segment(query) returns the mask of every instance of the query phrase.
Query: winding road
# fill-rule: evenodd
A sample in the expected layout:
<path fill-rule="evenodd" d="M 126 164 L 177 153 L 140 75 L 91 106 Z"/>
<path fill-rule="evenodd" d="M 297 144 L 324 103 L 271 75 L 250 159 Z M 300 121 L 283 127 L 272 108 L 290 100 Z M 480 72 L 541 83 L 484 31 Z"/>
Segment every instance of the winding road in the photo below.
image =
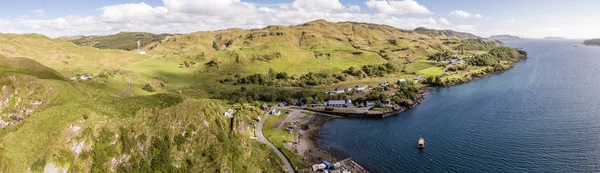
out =
<path fill-rule="evenodd" d="M 290 162 L 289 161 L 282 152 L 271 143 L 264 135 L 262 130 L 265 123 L 270 116 L 270 111 L 268 111 L 263 118 L 259 123 L 257 129 L 256 129 L 259 141 L 264 143 L 268 145 L 269 147 L 273 149 L 282 160 L 287 168 L 288 172 L 293 173 L 295 172 Z M 278 109 L 280 108 L 276 105 L 271 109 Z"/>

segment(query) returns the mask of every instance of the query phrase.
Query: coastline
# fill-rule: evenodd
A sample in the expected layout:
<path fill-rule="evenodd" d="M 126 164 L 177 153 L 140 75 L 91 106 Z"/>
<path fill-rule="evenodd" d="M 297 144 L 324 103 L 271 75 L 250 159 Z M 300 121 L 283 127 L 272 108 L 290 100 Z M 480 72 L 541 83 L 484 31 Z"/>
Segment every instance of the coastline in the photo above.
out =
<path fill-rule="evenodd" d="M 313 147 L 309 150 L 319 153 L 319 154 L 314 155 L 304 153 L 304 154 L 297 153 L 305 157 L 304 162 L 308 164 L 313 163 L 317 163 L 323 160 L 340 160 L 344 157 L 339 153 L 330 151 L 323 147 L 318 145 L 317 141 L 322 127 L 326 122 L 335 118 L 359 118 L 361 117 L 342 116 L 325 112 L 309 110 L 305 111 L 312 112 L 311 117 L 315 117 L 315 121 L 311 123 L 310 128 L 304 132 L 310 136 L 308 139 L 307 137 L 305 142 L 311 143 Z M 487 78 L 497 74 L 503 73 L 513 68 L 515 64 L 525 60 L 524 58 L 523 60 L 514 62 L 507 68 L 503 70 L 491 72 L 481 76 L 473 77 L 467 80 L 462 80 L 443 86 L 439 86 L 435 87 L 427 86 L 423 87 L 424 91 L 411 107 L 405 108 L 404 107 L 400 110 L 395 112 L 393 116 L 399 116 L 404 112 L 408 110 L 412 109 L 421 104 L 422 101 L 427 97 L 427 93 L 435 89 L 446 88 L 452 87 Z M 322 115 L 324 114 L 329 114 L 330 116 Z M 388 117 L 386 116 L 381 118 Z"/>

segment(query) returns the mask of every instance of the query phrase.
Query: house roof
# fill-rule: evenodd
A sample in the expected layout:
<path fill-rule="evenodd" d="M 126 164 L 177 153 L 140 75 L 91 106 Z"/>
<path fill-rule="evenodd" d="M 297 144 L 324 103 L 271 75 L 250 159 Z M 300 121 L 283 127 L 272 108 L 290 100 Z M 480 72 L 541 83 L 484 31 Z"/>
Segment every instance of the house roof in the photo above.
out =
<path fill-rule="evenodd" d="M 342 104 L 346 104 L 346 101 L 344 100 L 330 100 L 329 99 L 328 104 L 333 105 L 331 104 L 335 105 Z"/>

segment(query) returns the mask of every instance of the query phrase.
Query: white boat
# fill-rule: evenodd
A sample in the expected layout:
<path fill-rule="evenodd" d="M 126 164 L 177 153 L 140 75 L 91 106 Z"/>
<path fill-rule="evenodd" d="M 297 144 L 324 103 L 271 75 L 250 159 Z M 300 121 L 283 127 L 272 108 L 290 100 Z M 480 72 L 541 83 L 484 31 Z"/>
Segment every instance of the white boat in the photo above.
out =
<path fill-rule="evenodd" d="M 421 137 L 418 142 L 418 148 L 420 149 L 424 149 L 424 139 Z"/>

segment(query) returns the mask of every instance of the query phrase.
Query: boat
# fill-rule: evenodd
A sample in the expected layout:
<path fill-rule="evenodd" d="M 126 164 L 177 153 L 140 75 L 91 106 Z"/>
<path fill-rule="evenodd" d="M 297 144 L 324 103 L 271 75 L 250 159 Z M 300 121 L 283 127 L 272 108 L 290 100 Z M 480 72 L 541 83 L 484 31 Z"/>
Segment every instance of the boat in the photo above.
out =
<path fill-rule="evenodd" d="M 420 150 L 424 149 L 424 139 L 421 137 L 418 142 L 418 147 Z"/>

